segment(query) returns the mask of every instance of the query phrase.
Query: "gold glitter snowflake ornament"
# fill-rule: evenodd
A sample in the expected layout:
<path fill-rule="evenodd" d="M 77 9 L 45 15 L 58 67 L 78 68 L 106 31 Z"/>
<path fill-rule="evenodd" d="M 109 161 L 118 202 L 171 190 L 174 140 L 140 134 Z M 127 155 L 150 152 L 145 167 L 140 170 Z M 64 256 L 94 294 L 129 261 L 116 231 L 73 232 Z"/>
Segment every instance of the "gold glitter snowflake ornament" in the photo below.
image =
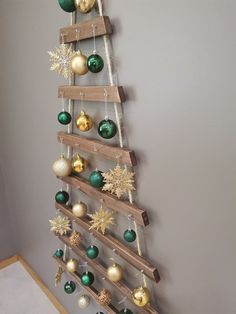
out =
<path fill-rule="evenodd" d="M 88 215 L 91 219 L 91 225 L 90 229 L 102 230 L 101 231 L 104 235 L 106 230 L 107 229 L 111 226 L 109 225 L 114 225 L 114 218 L 113 216 L 114 212 L 112 211 L 106 210 L 101 206 L 102 207 L 93 214 Z"/>
<path fill-rule="evenodd" d="M 59 266 L 57 271 L 54 277 L 55 286 L 56 286 L 61 282 L 62 276 L 62 275 L 64 272 L 63 268 L 60 266 Z"/>
<path fill-rule="evenodd" d="M 76 55 L 76 52 L 73 50 L 71 45 L 63 44 L 62 44 L 58 47 L 54 49 L 56 50 L 52 51 L 49 51 L 48 53 L 50 57 L 50 60 L 52 63 L 50 70 L 54 71 L 60 75 L 61 75 L 66 79 L 68 79 L 73 73 L 71 65 L 72 58 Z"/>
<path fill-rule="evenodd" d="M 52 220 L 49 220 L 51 227 L 51 229 L 50 230 L 56 233 L 56 234 L 61 236 L 65 234 L 69 231 L 71 231 L 71 227 L 70 220 L 66 217 L 58 216 Z"/>
<path fill-rule="evenodd" d="M 115 194 L 119 199 L 124 195 L 136 189 L 134 187 L 133 185 L 134 181 L 133 176 L 134 178 L 134 173 L 127 170 L 127 168 L 121 168 L 119 164 L 113 169 L 111 169 L 107 172 L 101 174 L 104 178 L 104 183 L 105 183 L 102 189 L 102 190 L 110 192 L 111 194 Z"/>

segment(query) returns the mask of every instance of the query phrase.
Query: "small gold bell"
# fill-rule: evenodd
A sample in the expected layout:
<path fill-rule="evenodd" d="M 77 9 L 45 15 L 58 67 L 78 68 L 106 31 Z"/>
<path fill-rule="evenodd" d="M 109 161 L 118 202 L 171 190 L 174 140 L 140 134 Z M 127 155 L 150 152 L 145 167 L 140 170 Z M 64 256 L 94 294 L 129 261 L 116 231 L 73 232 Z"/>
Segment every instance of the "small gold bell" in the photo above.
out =
<path fill-rule="evenodd" d="M 89 131 L 92 127 L 93 126 L 93 122 L 90 116 L 88 115 L 82 110 L 80 113 L 80 114 L 76 119 L 76 125 L 79 130 L 83 132 Z"/>

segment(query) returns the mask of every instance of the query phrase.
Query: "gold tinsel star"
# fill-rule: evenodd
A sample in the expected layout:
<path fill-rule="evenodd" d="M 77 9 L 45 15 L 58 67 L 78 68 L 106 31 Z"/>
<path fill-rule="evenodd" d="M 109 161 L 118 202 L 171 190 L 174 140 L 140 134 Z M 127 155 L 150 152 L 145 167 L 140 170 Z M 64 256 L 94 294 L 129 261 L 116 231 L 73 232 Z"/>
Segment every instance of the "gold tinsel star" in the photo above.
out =
<path fill-rule="evenodd" d="M 79 246 L 79 244 L 80 244 L 82 240 L 82 236 L 79 232 L 75 231 L 73 231 L 73 232 L 69 238 L 70 244 L 73 246 Z"/>
<path fill-rule="evenodd" d="M 104 183 L 105 183 L 102 189 L 111 193 L 112 194 L 114 194 L 119 198 L 125 194 L 130 192 L 135 189 L 133 185 L 134 181 L 133 179 L 134 175 L 134 173 L 127 170 L 127 168 L 122 169 L 119 164 L 113 169 L 111 169 L 107 172 L 101 174 L 104 178 Z"/>
<path fill-rule="evenodd" d="M 62 276 L 62 275 L 64 272 L 63 268 L 60 266 L 59 265 L 58 270 L 55 275 L 54 279 L 55 283 L 55 286 L 57 286 L 57 284 L 61 282 Z"/>
<path fill-rule="evenodd" d="M 106 210 L 102 207 L 94 213 L 89 215 L 91 218 L 91 225 L 90 229 L 102 230 L 101 231 L 104 235 L 106 230 L 107 229 L 111 226 L 109 225 L 113 225 L 114 223 L 113 211 Z"/>
<path fill-rule="evenodd" d="M 51 220 L 49 220 L 51 227 L 51 231 L 52 231 L 61 236 L 65 234 L 69 231 L 71 231 L 71 226 L 70 221 L 67 217 L 57 216 L 57 217 Z"/>
<path fill-rule="evenodd" d="M 63 44 L 62 44 L 58 47 L 54 49 L 56 50 L 52 51 L 49 51 L 48 53 L 50 57 L 50 60 L 52 63 L 50 70 L 55 72 L 61 75 L 66 79 L 68 79 L 73 73 L 71 65 L 72 58 L 76 55 L 76 52 L 73 50 L 71 45 Z"/>

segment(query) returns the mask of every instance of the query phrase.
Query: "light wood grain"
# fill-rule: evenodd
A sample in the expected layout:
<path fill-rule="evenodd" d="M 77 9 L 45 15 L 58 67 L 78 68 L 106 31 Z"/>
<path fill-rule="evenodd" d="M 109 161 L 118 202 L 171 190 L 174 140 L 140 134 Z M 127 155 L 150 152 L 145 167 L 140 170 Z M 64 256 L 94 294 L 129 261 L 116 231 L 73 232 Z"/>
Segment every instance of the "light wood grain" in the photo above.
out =
<path fill-rule="evenodd" d="M 86 180 L 80 177 L 73 175 L 61 178 L 60 179 L 76 189 L 77 189 L 89 196 L 99 201 L 99 202 L 103 201 L 106 206 L 124 215 L 131 215 L 139 225 L 146 226 L 149 224 L 148 216 L 146 211 L 129 202 L 120 200 L 116 197 L 107 192 L 104 192 L 100 189 L 92 187 Z"/>
<path fill-rule="evenodd" d="M 154 281 L 159 283 L 160 277 L 157 268 L 154 266 L 143 257 L 140 256 L 135 252 L 118 240 L 108 232 L 104 235 L 101 232 L 94 229 L 90 230 L 90 223 L 88 217 L 82 219 L 75 216 L 72 212 L 71 208 L 65 205 L 60 204 L 55 202 L 55 207 L 59 210 L 71 220 L 75 222 L 78 226 L 82 227 L 86 231 L 92 233 L 95 238 L 114 251 L 114 253 L 120 256 L 134 267 L 140 271 L 142 270 L 144 274 Z"/>
<path fill-rule="evenodd" d="M 74 134 L 70 134 L 63 132 L 58 132 L 58 142 L 62 142 L 62 143 L 79 149 L 83 151 L 95 154 L 107 159 L 112 160 L 116 162 L 123 163 L 130 166 L 136 166 L 136 160 L 135 155 L 133 151 L 128 149 L 108 145 L 103 142 L 96 140 L 90 139 Z"/>
<path fill-rule="evenodd" d="M 108 103 L 121 103 L 125 101 L 125 96 L 124 92 L 123 87 L 119 86 L 60 86 L 58 90 L 58 97 L 62 97 L 66 99 L 70 99 L 79 100 L 83 99 L 83 101 L 100 102 L 105 102 L 105 98 L 106 99 Z M 107 96 L 103 95 L 107 92 Z"/>
<path fill-rule="evenodd" d="M 0 260 L 0 270 L 18 261 L 18 255 L 15 255 L 6 259 Z"/>
<path fill-rule="evenodd" d="M 67 27 L 61 28 L 60 31 L 60 43 L 69 43 L 80 40 L 88 39 L 93 37 L 93 24 L 95 27 L 95 33 L 96 37 L 106 35 L 108 35 L 112 33 L 112 29 L 109 17 L 108 16 L 105 16 L 101 17 L 96 17 L 90 20 L 80 22 Z"/>
<path fill-rule="evenodd" d="M 98 291 L 92 286 L 88 287 L 83 285 L 83 289 L 85 289 L 97 302 L 98 300 Z M 68 275 L 73 278 L 74 281 L 80 285 L 82 285 L 81 282 L 81 274 L 77 273 L 79 272 L 71 273 L 68 272 Z M 117 314 L 120 312 L 111 304 L 107 306 L 103 306 L 104 309 L 110 314 Z M 54 256 L 53 257 L 57 262 L 63 269 L 65 271 L 67 271 L 65 262 L 62 260 Z"/>

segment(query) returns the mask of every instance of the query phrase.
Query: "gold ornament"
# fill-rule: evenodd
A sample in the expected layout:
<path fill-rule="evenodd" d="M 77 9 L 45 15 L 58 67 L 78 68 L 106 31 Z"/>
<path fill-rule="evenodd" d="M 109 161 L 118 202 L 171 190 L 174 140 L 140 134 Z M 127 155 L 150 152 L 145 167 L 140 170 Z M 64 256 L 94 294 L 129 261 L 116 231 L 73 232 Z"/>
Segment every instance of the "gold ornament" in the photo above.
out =
<path fill-rule="evenodd" d="M 133 301 L 137 306 L 142 307 L 146 306 L 150 301 L 151 297 L 149 290 L 145 287 L 140 286 L 142 287 L 135 288 L 132 293 L 132 297 Z"/>
<path fill-rule="evenodd" d="M 75 231 L 73 231 L 70 237 L 69 238 L 69 239 L 71 246 L 79 246 L 82 240 L 82 236 L 79 232 Z"/>
<path fill-rule="evenodd" d="M 64 272 L 63 268 L 60 266 L 59 265 L 58 270 L 55 275 L 54 277 L 55 285 L 55 286 L 59 285 L 57 284 L 60 283 L 62 278 L 62 275 Z"/>
<path fill-rule="evenodd" d="M 79 75 L 83 75 L 87 73 L 88 72 L 87 61 L 87 57 L 84 55 L 79 51 L 77 51 L 75 56 L 72 58 L 71 63 L 72 70 L 75 74 Z"/>
<path fill-rule="evenodd" d="M 81 218 L 85 216 L 86 216 L 87 212 L 88 208 L 87 210 L 87 205 L 85 203 L 81 202 L 74 204 L 72 208 L 72 211 L 75 216 L 79 218 Z"/>
<path fill-rule="evenodd" d="M 125 194 L 135 190 L 134 185 L 133 187 L 134 179 L 133 181 L 134 174 L 133 172 L 129 172 L 126 168 L 122 169 L 119 164 L 113 169 L 111 169 L 107 172 L 105 173 L 101 173 L 104 178 L 104 183 L 105 183 L 102 189 L 102 190 L 110 192 L 112 194 L 114 194 L 119 198 Z"/>
<path fill-rule="evenodd" d="M 80 11 L 78 12 L 80 12 L 84 14 L 90 12 L 92 10 L 96 3 L 96 0 L 74 0 L 76 8 Z"/>
<path fill-rule="evenodd" d="M 88 115 L 82 110 L 80 113 L 80 114 L 76 119 L 76 125 L 79 130 L 83 132 L 89 131 L 92 127 L 93 126 L 93 122 L 90 116 Z"/>
<path fill-rule="evenodd" d="M 59 159 L 54 162 L 52 168 L 55 174 L 59 177 L 65 177 L 71 174 L 72 169 L 71 162 L 70 160 L 64 157 L 64 155 L 61 155 Z"/>
<path fill-rule="evenodd" d="M 68 261 L 66 265 L 67 271 L 69 271 L 69 272 L 73 273 L 77 270 L 78 264 L 77 260 L 72 258 L 73 259 L 68 260 Z"/>
<path fill-rule="evenodd" d="M 112 294 L 107 289 L 103 289 L 99 292 L 98 297 L 98 303 L 103 306 L 106 306 L 110 304 L 112 299 Z"/>
<path fill-rule="evenodd" d="M 101 206 L 102 207 L 93 214 L 90 214 L 89 217 L 91 217 L 91 227 L 88 229 L 92 229 L 101 230 L 101 231 L 104 235 L 106 230 L 107 229 L 112 225 L 114 224 L 114 218 L 113 216 L 114 212 L 112 211 L 106 210 Z"/>
<path fill-rule="evenodd" d="M 50 62 L 51 60 L 52 64 L 50 68 L 51 71 L 54 71 L 60 75 L 61 75 L 66 79 L 68 79 L 73 73 L 71 65 L 71 62 L 76 53 L 72 48 L 72 45 L 68 45 L 63 43 L 53 51 L 49 51 L 48 53 L 50 57 Z"/>
<path fill-rule="evenodd" d="M 77 154 L 73 157 L 72 162 L 72 168 L 74 172 L 79 173 L 80 173 L 86 170 L 88 165 L 88 164 L 87 160 L 82 157 L 78 154 Z"/>
<path fill-rule="evenodd" d="M 84 295 L 80 296 L 78 300 L 78 304 L 79 308 L 84 309 L 88 307 L 90 303 L 90 297 L 87 295 Z"/>
<path fill-rule="evenodd" d="M 61 236 L 67 234 L 67 232 L 71 231 L 71 225 L 70 220 L 66 217 L 58 216 L 52 220 L 49 220 L 51 227 L 51 229 L 50 230 L 56 233 L 56 234 Z"/>
<path fill-rule="evenodd" d="M 107 273 L 108 279 L 112 281 L 113 282 L 117 282 L 121 280 L 123 276 L 123 269 L 119 264 L 115 263 L 114 264 L 109 267 L 108 266 Z"/>

